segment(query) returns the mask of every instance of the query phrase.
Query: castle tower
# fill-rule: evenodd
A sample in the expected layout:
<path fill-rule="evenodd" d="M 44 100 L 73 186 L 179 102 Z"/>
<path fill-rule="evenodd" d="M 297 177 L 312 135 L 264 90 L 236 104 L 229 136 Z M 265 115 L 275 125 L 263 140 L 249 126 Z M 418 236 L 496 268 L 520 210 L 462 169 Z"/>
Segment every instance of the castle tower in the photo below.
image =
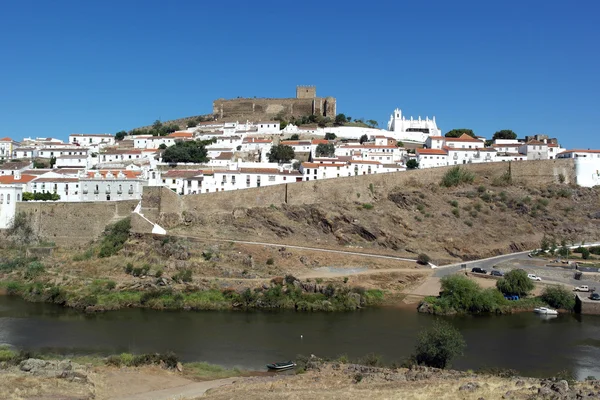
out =
<path fill-rule="evenodd" d="M 316 94 L 316 86 L 297 86 L 296 91 L 296 98 L 299 99 L 312 99 L 317 97 Z"/>

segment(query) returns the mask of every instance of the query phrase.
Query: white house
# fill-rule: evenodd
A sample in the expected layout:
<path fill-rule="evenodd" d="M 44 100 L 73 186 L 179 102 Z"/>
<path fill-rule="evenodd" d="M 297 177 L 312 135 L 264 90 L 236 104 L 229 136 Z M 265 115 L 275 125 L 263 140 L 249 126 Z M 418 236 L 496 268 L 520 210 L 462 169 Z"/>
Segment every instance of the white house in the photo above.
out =
<path fill-rule="evenodd" d="M 87 148 L 80 147 L 74 146 L 64 146 L 60 146 L 46 147 L 42 147 L 38 149 L 36 157 L 40 158 L 49 159 L 54 157 L 57 158 L 61 156 L 82 156 L 87 157 L 89 152 Z"/>
<path fill-rule="evenodd" d="M 557 155 L 557 158 L 575 158 L 596 159 L 600 159 L 600 150 L 593 150 L 587 149 L 589 150 L 571 150 L 565 151 Z"/>
<path fill-rule="evenodd" d="M 32 162 L 28 161 L 13 161 L 0 164 L 0 176 L 7 175 L 14 175 L 20 173 L 33 167 Z"/>
<path fill-rule="evenodd" d="M 4 161 L 10 159 L 11 159 L 13 153 L 13 149 L 19 144 L 8 137 L 5 137 L 5 138 L 0 139 L 0 160 Z"/>
<path fill-rule="evenodd" d="M 9 228 L 16 214 L 16 203 L 22 199 L 22 186 L 15 182 L 15 176 L 0 176 L 0 229 L 5 229 Z"/>
<path fill-rule="evenodd" d="M 79 178 L 74 177 L 56 176 L 57 174 L 50 173 L 36 178 L 36 179 L 28 183 L 28 191 L 32 193 L 44 193 L 46 192 L 58 194 L 61 202 L 74 202 L 81 201 L 80 186 Z"/>
<path fill-rule="evenodd" d="M 466 134 L 462 134 L 461 136 L 457 138 L 445 137 L 444 140 L 445 146 L 450 148 L 465 149 L 473 149 L 480 148 L 480 149 L 485 147 L 485 142 L 480 139 L 474 138 Z"/>
<path fill-rule="evenodd" d="M 91 168 L 91 162 L 87 155 L 65 155 L 56 157 L 56 162 L 54 166 L 57 168 Z"/>
<path fill-rule="evenodd" d="M 69 143 L 78 145 L 86 147 L 99 147 L 102 145 L 106 146 L 115 144 L 115 137 L 110 134 L 85 134 L 77 133 L 69 135 Z"/>
<path fill-rule="evenodd" d="M 257 129 L 257 133 L 260 134 L 279 134 L 280 132 L 280 122 L 278 121 L 268 121 L 264 122 L 256 122 L 255 125 Z"/>
<path fill-rule="evenodd" d="M 535 140 L 531 140 L 526 143 L 521 144 L 519 148 L 519 153 L 527 156 L 527 160 L 546 160 L 549 156 L 547 143 Z"/>
<path fill-rule="evenodd" d="M 140 199 L 143 186 L 147 185 L 147 177 L 144 177 L 140 171 L 125 170 L 97 170 L 88 172 L 79 176 L 81 194 L 80 201 L 112 201 Z"/>
<path fill-rule="evenodd" d="M 38 149 L 34 147 L 14 147 L 13 149 L 12 158 L 15 159 L 32 159 L 36 157 L 37 157 L 37 155 Z"/>
<path fill-rule="evenodd" d="M 448 166 L 448 153 L 444 149 L 438 148 L 424 148 L 415 150 L 416 158 L 419 164 L 419 168 L 422 169 L 435 167 Z"/>

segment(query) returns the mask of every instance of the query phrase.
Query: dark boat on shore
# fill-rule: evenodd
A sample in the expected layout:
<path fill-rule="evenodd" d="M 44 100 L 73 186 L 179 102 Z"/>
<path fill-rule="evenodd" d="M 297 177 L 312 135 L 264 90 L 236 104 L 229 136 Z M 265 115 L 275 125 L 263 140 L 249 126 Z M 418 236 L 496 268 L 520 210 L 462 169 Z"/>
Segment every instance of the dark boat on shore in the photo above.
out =
<path fill-rule="evenodd" d="M 295 367 L 297 365 L 292 361 L 287 361 L 285 362 L 281 362 L 268 364 L 266 365 L 269 370 L 273 370 L 278 371 L 290 369 Z"/>

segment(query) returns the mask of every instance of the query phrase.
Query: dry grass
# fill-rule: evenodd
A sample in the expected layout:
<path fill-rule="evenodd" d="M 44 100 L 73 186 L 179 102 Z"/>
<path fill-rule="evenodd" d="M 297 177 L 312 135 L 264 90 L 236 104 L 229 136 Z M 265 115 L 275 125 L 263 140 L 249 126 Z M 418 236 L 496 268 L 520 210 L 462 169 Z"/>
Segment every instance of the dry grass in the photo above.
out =
<path fill-rule="evenodd" d="M 71 382 L 65 379 L 39 377 L 28 375 L 18 372 L 0 372 L 0 398 L 4 400 L 39 399 L 60 399 L 69 400 L 94 398 L 96 391 L 92 382 L 95 377 L 88 375 L 90 382 L 84 383 Z"/>

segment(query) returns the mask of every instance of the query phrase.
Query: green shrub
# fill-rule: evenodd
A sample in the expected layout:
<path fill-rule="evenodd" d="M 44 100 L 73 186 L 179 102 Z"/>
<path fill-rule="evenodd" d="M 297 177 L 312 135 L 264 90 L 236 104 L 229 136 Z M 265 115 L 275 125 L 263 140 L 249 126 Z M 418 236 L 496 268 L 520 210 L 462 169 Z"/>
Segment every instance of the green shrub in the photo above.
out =
<path fill-rule="evenodd" d="M 562 188 L 555 194 L 559 197 L 564 198 L 569 198 L 572 196 L 572 192 L 570 189 L 566 188 Z"/>
<path fill-rule="evenodd" d="M 440 185 L 445 187 L 449 187 L 458 186 L 464 184 L 468 184 L 473 182 L 475 177 L 474 174 L 459 166 L 455 166 L 448 170 L 441 180 Z"/>
<path fill-rule="evenodd" d="M 106 288 L 107 290 L 111 290 L 115 289 L 116 285 L 116 282 L 111 280 L 110 280 L 106 282 Z"/>
<path fill-rule="evenodd" d="M 481 193 L 485 193 L 486 191 L 486 190 L 485 186 L 481 185 L 478 188 L 478 192 Z"/>
<path fill-rule="evenodd" d="M 472 227 L 473 226 L 473 222 L 469 220 L 466 220 L 465 219 L 464 224 L 470 227 Z"/>
<path fill-rule="evenodd" d="M 127 240 L 129 236 L 131 227 L 131 220 L 129 217 L 108 226 L 104 231 L 98 254 L 99 257 L 110 257 L 120 251 Z"/>
<path fill-rule="evenodd" d="M 162 269 L 158 269 L 155 273 L 155 277 L 158 278 L 162 277 L 163 273 L 163 270 Z"/>
<path fill-rule="evenodd" d="M 25 270 L 24 278 L 28 280 L 34 279 L 40 275 L 45 271 L 45 268 L 43 264 L 38 261 L 33 261 L 27 265 L 26 272 Z"/>
<path fill-rule="evenodd" d="M 424 253 L 420 253 L 417 258 L 417 263 L 418 263 L 422 265 L 427 265 L 429 264 L 431 260 L 429 256 L 428 255 Z"/>
<path fill-rule="evenodd" d="M 461 217 L 460 216 L 460 212 L 458 208 L 454 208 L 453 210 L 452 208 L 452 214 L 457 218 Z"/>
<path fill-rule="evenodd" d="M 445 368 L 450 366 L 452 360 L 458 356 L 462 355 L 466 344 L 460 332 L 450 324 L 441 320 L 436 320 L 431 328 L 421 333 L 418 337 L 414 355 L 411 358 L 418 364 L 438 368 Z"/>
<path fill-rule="evenodd" d="M 542 300 L 547 303 L 550 307 L 564 309 L 569 311 L 573 311 L 575 306 L 575 297 L 573 293 L 569 290 L 562 286 L 558 285 L 554 285 L 550 286 L 546 286 L 543 291 L 541 297 Z"/>
<path fill-rule="evenodd" d="M 172 279 L 176 282 L 183 283 L 187 283 L 192 281 L 192 271 L 189 269 L 185 269 L 172 276 Z"/>
<path fill-rule="evenodd" d="M 266 260 L 266 264 L 268 265 L 272 265 L 274 264 L 274 260 L 273 258 L 269 258 Z"/>
<path fill-rule="evenodd" d="M 582 252 L 581 253 L 581 258 L 585 260 L 589 259 L 590 257 L 590 250 L 587 248 L 583 248 Z"/>
<path fill-rule="evenodd" d="M 505 274 L 503 278 L 499 279 L 496 283 L 497 288 L 505 295 L 512 295 L 525 296 L 534 289 L 534 285 L 531 279 L 529 279 L 525 270 L 519 269 L 514 269 Z"/>
<path fill-rule="evenodd" d="M 363 203 L 362 206 L 363 209 L 370 210 L 374 208 L 374 205 L 370 203 Z"/>
<path fill-rule="evenodd" d="M 132 263 L 127 263 L 127 264 L 125 268 L 125 273 L 128 274 L 132 274 L 133 272 L 134 267 Z"/>
<path fill-rule="evenodd" d="M 376 367 L 381 367 L 383 363 L 382 362 L 382 358 L 380 355 L 373 353 L 368 353 L 363 357 L 358 360 L 358 364 Z"/>
<path fill-rule="evenodd" d="M 451 206 L 454 207 L 458 207 L 458 205 L 459 205 L 457 200 L 452 200 L 450 203 Z"/>

